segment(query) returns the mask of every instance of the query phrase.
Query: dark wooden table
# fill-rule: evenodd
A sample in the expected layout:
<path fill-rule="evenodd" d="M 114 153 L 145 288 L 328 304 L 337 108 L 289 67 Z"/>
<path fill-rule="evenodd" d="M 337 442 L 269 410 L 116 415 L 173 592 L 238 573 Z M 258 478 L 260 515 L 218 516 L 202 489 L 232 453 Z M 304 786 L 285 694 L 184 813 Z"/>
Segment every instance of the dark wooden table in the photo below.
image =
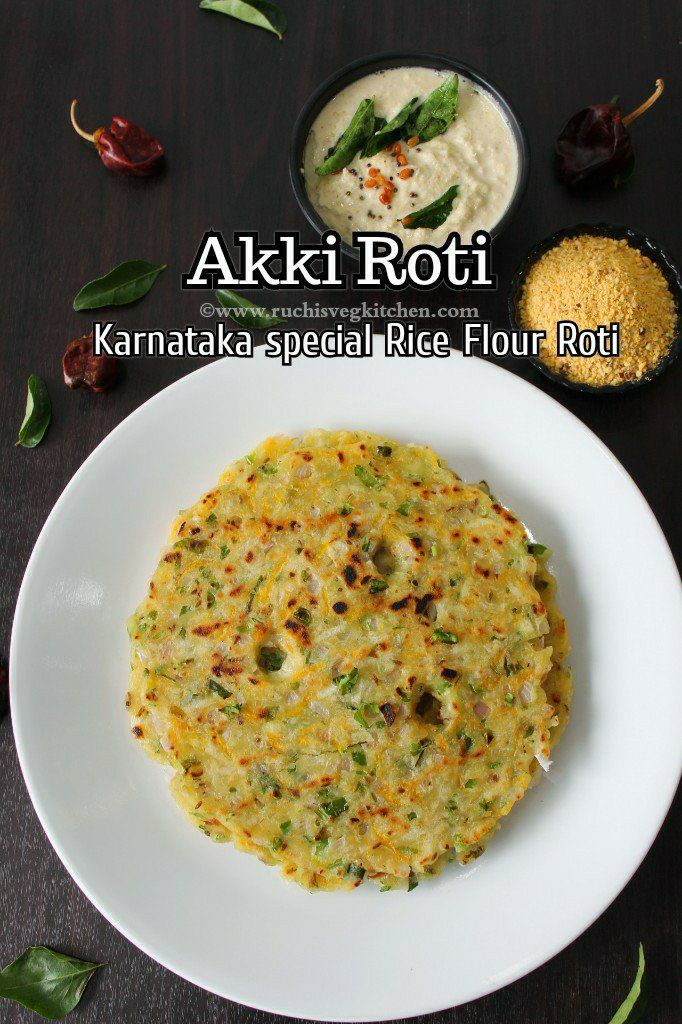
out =
<path fill-rule="evenodd" d="M 100 396 L 68 392 L 61 382 L 60 357 L 67 341 L 89 330 L 89 316 L 72 312 L 71 301 L 80 285 L 124 259 L 140 257 L 170 265 L 144 303 L 117 311 L 122 326 L 175 328 L 200 321 L 201 292 L 181 292 L 180 281 L 206 228 L 258 230 L 266 240 L 275 229 L 298 229 L 312 241 L 289 187 L 286 157 L 290 129 L 301 104 L 322 79 L 353 58 L 392 47 L 444 52 L 474 64 L 501 84 L 527 124 L 534 158 L 525 205 L 493 253 L 501 287 L 497 294 L 453 297 L 504 326 L 506 289 L 511 273 L 532 243 L 560 226 L 582 221 L 612 220 L 648 232 L 673 250 L 680 240 L 680 5 L 664 0 L 641 2 L 457 0 L 281 0 L 290 21 L 285 41 L 198 9 L 198 2 L 146 1 L 23 3 L 0 0 L 0 101 L 2 108 L 0 218 L 4 255 L 0 287 L 3 328 L 0 345 L 1 515 L 0 659 L 6 664 L 13 610 L 24 567 L 47 514 L 70 477 L 107 433 L 143 401 L 198 365 L 190 360 L 136 360 L 117 391 Z M 0 851 L 0 962 L 4 964 L 30 944 L 43 943 L 110 965 L 94 980 L 73 1020 L 146 1024 L 206 1024 L 230 1019 L 263 1024 L 269 1016 L 220 1000 L 173 976 L 130 945 L 94 910 L 61 866 L 37 822 L 19 771 L 8 713 L 0 725 Z M 630 986 L 640 938 L 646 946 L 650 976 L 649 1024 L 679 1022 L 679 799 L 643 865 L 609 910 L 562 954 L 523 980 L 487 998 L 433 1018 L 465 1024 L 605 1024 Z M 613 450 L 643 490 L 678 557 L 682 551 L 679 509 L 682 496 L 679 450 L 682 361 L 651 387 L 618 399 L 597 400 L 566 392 L 540 379 L 529 366 L 509 360 L 509 369 L 528 377 L 579 416 Z M 634 129 L 638 165 L 633 182 L 616 192 L 569 196 L 553 178 L 550 158 L 552 139 L 567 116 L 583 105 L 619 94 L 628 110 L 646 96 L 658 74 L 665 77 L 668 95 Z M 68 104 L 78 96 L 82 121 L 94 127 L 120 112 L 144 124 L 164 142 L 169 156 L 166 174 L 150 181 L 124 180 L 108 172 L 68 126 Z M 38 372 L 50 387 L 55 415 L 46 441 L 32 452 L 12 447 L 23 413 L 27 376 Z M 31 1021 L 33 1014 L 2 1001 L 0 1021 Z M 296 304 L 303 295 L 279 293 L 279 304 Z M 436 293 L 428 301 L 452 304 L 453 295 Z M 331 304 L 353 299 L 335 292 Z"/>

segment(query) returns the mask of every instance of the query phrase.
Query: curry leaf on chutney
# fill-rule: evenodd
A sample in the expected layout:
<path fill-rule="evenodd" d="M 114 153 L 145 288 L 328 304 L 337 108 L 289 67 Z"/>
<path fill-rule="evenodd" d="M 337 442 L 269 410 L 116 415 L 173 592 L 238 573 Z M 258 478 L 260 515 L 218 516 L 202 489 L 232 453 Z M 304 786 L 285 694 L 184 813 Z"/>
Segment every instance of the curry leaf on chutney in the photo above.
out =
<path fill-rule="evenodd" d="M 326 159 L 314 171 L 319 176 L 326 176 L 341 170 L 349 164 L 357 153 L 363 148 L 374 133 L 375 120 L 374 107 L 374 97 L 361 101 L 348 126 L 332 148 Z"/>
<path fill-rule="evenodd" d="M 44 436 L 51 419 L 51 404 L 49 394 L 46 386 L 42 379 L 34 374 L 30 374 L 28 381 L 28 385 L 26 407 L 24 419 L 21 425 L 16 445 L 32 448 L 38 445 Z"/>
<path fill-rule="evenodd" d="M 410 229 L 423 228 L 433 229 L 442 225 L 451 213 L 454 200 L 458 193 L 459 185 L 453 185 L 441 196 L 425 207 L 402 218 L 403 227 Z"/>
<path fill-rule="evenodd" d="M 287 24 L 285 16 L 278 5 L 268 0 L 202 0 L 200 8 L 221 13 L 241 21 L 267 30 L 275 34 L 281 40 Z"/>
<path fill-rule="evenodd" d="M 59 1020 L 77 1006 L 91 977 L 102 964 L 88 962 L 59 953 L 45 946 L 34 946 L 29 948 L 0 972 L 0 997 L 11 999 L 50 1020 Z"/>
<path fill-rule="evenodd" d="M 118 265 L 104 276 L 95 279 L 83 286 L 74 299 L 73 308 L 77 311 L 96 308 L 129 304 L 144 296 L 151 288 L 159 274 L 166 268 L 166 264 L 156 265 L 143 260 L 128 260 Z"/>
<path fill-rule="evenodd" d="M 418 97 L 412 97 L 398 112 L 390 121 L 381 123 L 384 119 L 375 120 L 374 133 L 367 142 L 362 152 L 362 157 L 369 157 L 373 156 L 386 146 L 399 138 L 401 129 L 408 119 L 418 101 Z"/>
<path fill-rule="evenodd" d="M 405 138 L 416 135 L 422 143 L 432 139 L 446 130 L 455 118 L 457 113 L 459 80 L 457 74 L 451 74 L 427 96 L 423 103 L 409 118 L 404 129 Z"/>

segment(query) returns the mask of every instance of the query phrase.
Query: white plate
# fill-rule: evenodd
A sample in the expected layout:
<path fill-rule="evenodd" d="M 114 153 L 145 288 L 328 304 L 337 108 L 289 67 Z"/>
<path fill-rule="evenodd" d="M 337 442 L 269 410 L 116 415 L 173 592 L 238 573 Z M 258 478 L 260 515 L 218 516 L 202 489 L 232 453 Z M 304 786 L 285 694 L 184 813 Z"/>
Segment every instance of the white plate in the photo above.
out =
<path fill-rule="evenodd" d="M 70 482 L 46 523 L 28 566 L 16 611 L 11 654 L 12 713 L 19 755 L 30 794 L 44 828 L 67 869 L 94 904 L 131 941 L 177 974 L 215 993 L 271 1012 L 322 1020 L 371 1021 L 425 1013 L 477 998 L 522 976 L 559 951 L 602 913 L 641 862 L 670 804 L 680 771 L 682 614 L 679 579 L 661 530 L 631 479 L 598 440 L 561 406 L 512 374 L 477 359 L 305 360 L 286 368 L 258 353 L 253 361 L 218 361 L 182 379 L 147 403 L 109 435 Z M 125 620 L 143 593 L 174 514 L 212 485 L 223 467 L 270 433 L 298 433 L 314 426 L 364 428 L 404 440 L 428 443 L 467 480 L 487 479 L 496 493 L 550 546 L 573 643 L 575 710 L 549 776 L 516 807 L 483 857 L 465 870 L 454 866 L 409 894 L 365 885 L 351 894 L 308 894 L 250 856 L 211 842 L 187 824 L 166 790 L 166 774 L 136 747 L 123 704 L 129 668 Z"/>

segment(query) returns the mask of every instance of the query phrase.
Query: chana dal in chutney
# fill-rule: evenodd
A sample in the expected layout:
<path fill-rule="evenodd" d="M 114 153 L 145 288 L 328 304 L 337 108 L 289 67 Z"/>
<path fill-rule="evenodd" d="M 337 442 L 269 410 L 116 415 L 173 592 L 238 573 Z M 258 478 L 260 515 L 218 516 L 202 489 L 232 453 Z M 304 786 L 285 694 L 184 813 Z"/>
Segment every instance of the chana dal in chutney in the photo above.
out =
<path fill-rule="evenodd" d="M 340 91 L 321 111 L 312 125 L 303 154 L 303 170 L 306 193 L 318 215 L 349 244 L 354 231 L 386 231 L 401 239 L 405 251 L 422 244 L 442 246 L 451 232 L 458 231 L 466 244 L 477 229 L 492 230 L 500 222 L 513 198 L 519 174 L 519 151 L 511 127 L 491 94 L 464 76 L 424 67 L 397 67 L 368 74 Z M 342 169 L 320 174 L 321 166 L 342 140 L 361 103 L 374 99 L 375 132 L 391 128 L 391 122 L 413 101 L 412 115 L 398 128 L 401 136 L 396 142 L 395 133 L 376 137 L 388 142 L 372 155 L 364 155 L 368 147 L 364 145 Z M 410 226 L 410 218 L 445 196 L 456 185 L 456 194 L 445 219 L 433 226 Z M 450 81 L 455 88 L 450 110 L 433 100 Z M 423 125 L 429 111 L 432 118 L 425 131 L 418 131 L 420 111 Z"/>

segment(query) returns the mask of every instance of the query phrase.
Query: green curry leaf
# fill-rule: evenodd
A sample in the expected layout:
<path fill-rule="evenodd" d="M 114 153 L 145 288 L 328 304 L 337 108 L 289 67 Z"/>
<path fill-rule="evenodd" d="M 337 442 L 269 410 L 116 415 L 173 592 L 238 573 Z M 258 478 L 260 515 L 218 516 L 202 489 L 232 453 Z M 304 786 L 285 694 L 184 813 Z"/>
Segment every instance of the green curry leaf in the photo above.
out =
<path fill-rule="evenodd" d="M 50 1020 L 59 1020 L 77 1006 L 91 977 L 102 964 L 88 962 L 56 952 L 44 946 L 35 946 L 29 948 L 0 972 L 0 997 L 11 999 Z"/>
<path fill-rule="evenodd" d="M 159 274 L 166 268 L 166 264 L 156 265 L 143 260 L 128 260 L 118 265 L 107 274 L 88 283 L 79 291 L 73 302 L 73 308 L 77 311 L 112 306 L 125 305 L 133 302 L 144 296 L 151 288 Z"/>
<path fill-rule="evenodd" d="M 373 132 L 373 136 L 384 129 L 387 123 L 387 119 L 385 117 L 379 116 L 375 114 L 374 121 Z M 371 137 L 366 147 L 361 154 L 363 157 L 368 155 L 367 150 L 371 142 Z"/>
<path fill-rule="evenodd" d="M 454 185 L 449 187 L 444 194 L 422 209 L 406 215 L 402 220 L 403 226 L 408 229 L 423 228 L 433 229 L 441 226 L 451 214 L 454 200 L 458 193 L 459 185 Z"/>
<path fill-rule="evenodd" d="M 217 301 L 223 308 L 234 311 L 229 316 L 239 325 L 248 329 L 263 330 L 285 322 L 285 320 L 272 313 L 264 307 L 257 304 L 231 291 L 225 290 L 219 290 L 214 293 Z"/>
<path fill-rule="evenodd" d="M 445 131 L 455 118 L 457 113 L 459 80 L 457 74 L 451 74 L 442 83 L 427 96 L 423 103 L 408 120 L 404 129 L 405 137 L 419 136 L 420 142 L 427 142 Z"/>
<path fill-rule="evenodd" d="M 341 170 L 349 164 L 357 153 L 364 147 L 374 132 L 375 119 L 374 110 L 374 98 L 369 98 L 361 101 L 350 122 L 348 127 L 340 137 L 324 161 L 314 171 L 319 176 L 326 176 Z"/>
<path fill-rule="evenodd" d="M 624 1024 L 628 1021 L 632 1024 L 640 1017 L 644 1009 L 646 1000 L 645 985 L 645 961 L 642 943 L 639 943 L 638 969 L 633 984 L 627 996 L 608 1024 Z"/>
<path fill-rule="evenodd" d="M 248 24 L 265 29 L 275 34 L 281 40 L 287 24 L 285 16 L 278 5 L 268 0 L 202 0 L 200 8 L 219 12 Z"/>
<path fill-rule="evenodd" d="M 381 124 L 382 119 L 375 120 L 374 133 L 365 146 L 362 152 L 362 157 L 372 157 L 382 149 L 399 138 L 401 129 L 412 113 L 418 101 L 418 97 L 414 97 L 404 105 L 398 113 L 390 120 Z"/>
<path fill-rule="evenodd" d="M 51 418 L 51 404 L 46 385 L 38 375 L 30 374 L 28 381 L 28 385 L 25 415 L 21 426 L 16 444 L 28 448 L 32 448 L 38 445 L 45 434 Z"/>

